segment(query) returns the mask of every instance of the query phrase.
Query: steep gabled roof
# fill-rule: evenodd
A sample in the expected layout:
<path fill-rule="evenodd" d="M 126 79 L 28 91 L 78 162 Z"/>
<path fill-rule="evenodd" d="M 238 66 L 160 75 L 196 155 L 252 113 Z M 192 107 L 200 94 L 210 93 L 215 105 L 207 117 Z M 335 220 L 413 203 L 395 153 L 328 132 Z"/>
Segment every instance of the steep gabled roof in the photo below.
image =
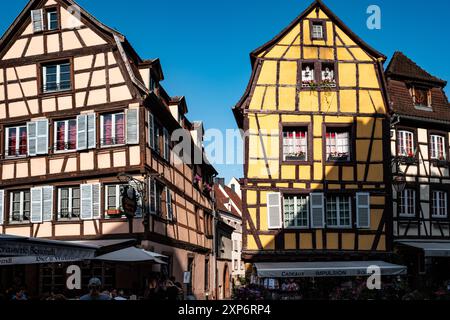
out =
<path fill-rule="evenodd" d="M 297 17 L 294 21 L 271 40 L 265 44 L 253 51 L 251 54 L 252 66 L 255 61 L 257 56 L 262 52 L 274 45 L 278 42 L 287 34 L 299 23 L 308 16 L 311 12 L 317 8 L 319 8 L 338 26 L 356 43 L 359 45 L 369 53 L 376 58 L 379 58 L 383 60 L 387 60 L 387 57 L 378 51 L 373 48 L 365 42 L 358 36 L 341 20 L 320 0 L 315 0 L 310 6 Z"/>
<path fill-rule="evenodd" d="M 401 78 L 411 80 L 416 80 L 428 82 L 440 85 L 445 86 L 447 82 L 432 75 L 422 68 L 409 58 L 403 53 L 397 50 L 394 54 L 388 66 L 385 74 L 389 77 Z"/>
<path fill-rule="evenodd" d="M 216 204 L 218 210 L 229 214 L 237 218 L 242 219 L 241 213 L 242 211 L 242 202 L 238 195 L 230 188 L 226 186 L 215 184 L 214 189 Z M 231 205 L 231 211 L 225 206 L 231 201 L 235 205 Z M 236 206 L 238 209 L 237 211 Z"/>

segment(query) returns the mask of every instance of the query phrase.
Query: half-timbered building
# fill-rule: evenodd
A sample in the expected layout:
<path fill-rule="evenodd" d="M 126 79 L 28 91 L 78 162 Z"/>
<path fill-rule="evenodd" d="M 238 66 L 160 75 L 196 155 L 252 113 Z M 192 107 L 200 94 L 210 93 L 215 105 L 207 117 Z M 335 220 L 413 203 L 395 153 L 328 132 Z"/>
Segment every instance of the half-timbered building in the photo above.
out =
<path fill-rule="evenodd" d="M 391 220 L 390 179 L 384 164 L 389 158 L 389 142 L 385 139 L 389 134 L 388 110 L 383 81 L 383 63 L 386 57 L 368 45 L 354 33 L 320 1 L 316 1 L 285 29 L 273 39 L 251 53 L 252 75 L 245 94 L 233 110 L 238 124 L 246 133 L 244 176 L 241 183 L 243 202 L 243 258 L 247 263 L 248 271 L 256 270 L 259 278 L 278 278 L 312 276 L 351 275 L 347 265 L 361 266 L 361 274 L 365 274 L 364 266 L 370 261 L 387 259 L 392 249 Z"/>
<path fill-rule="evenodd" d="M 191 280 L 186 292 L 202 299 L 210 290 L 209 285 L 211 276 L 209 258 L 212 247 L 213 209 L 210 194 L 214 168 L 206 162 L 181 161 L 174 151 L 170 137 L 175 130 L 182 129 L 188 132 L 193 152 L 186 152 L 182 160 L 194 154 L 203 155 L 202 147 L 203 125 L 199 122 L 191 123 L 186 117 L 187 107 L 185 98 L 169 96 L 160 83 L 164 78 L 159 60 L 142 60 L 123 34 L 106 26 L 71 0 L 31 0 L 0 40 L 0 234 L 72 241 L 108 239 L 137 239 L 143 247 L 168 257 L 161 271 L 182 281 L 184 272 L 190 271 Z M 137 184 L 145 187 L 136 216 L 131 222 L 126 219 L 121 199 L 126 181 L 118 179 L 119 173 L 124 173 Z M 25 267 L 24 276 L 39 284 L 41 293 L 65 284 L 63 274 L 51 267 Z M 104 267 L 96 271 L 106 286 L 128 287 L 132 283 L 145 284 L 133 270 Z"/>
<path fill-rule="evenodd" d="M 396 51 L 386 71 L 386 75 L 391 104 L 392 114 L 391 145 L 393 181 L 399 186 L 393 190 L 393 206 L 394 226 L 393 230 L 397 246 L 415 279 L 418 275 L 433 274 L 436 280 L 447 280 L 449 276 L 449 264 L 450 244 L 450 223 L 448 202 L 450 189 L 449 156 L 450 108 L 444 89 L 447 82 L 430 74 L 402 53 Z"/>

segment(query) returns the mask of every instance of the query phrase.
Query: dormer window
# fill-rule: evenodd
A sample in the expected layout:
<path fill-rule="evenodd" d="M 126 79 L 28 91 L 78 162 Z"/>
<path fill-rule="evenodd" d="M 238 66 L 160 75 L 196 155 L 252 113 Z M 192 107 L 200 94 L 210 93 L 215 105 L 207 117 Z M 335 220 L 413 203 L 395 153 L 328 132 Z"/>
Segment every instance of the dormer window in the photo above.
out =
<path fill-rule="evenodd" d="M 410 88 L 410 92 L 413 99 L 414 105 L 417 108 L 431 108 L 432 104 L 431 90 L 426 88 L 416 87 L 415 88 L 414 86 Z"/>
<path fill-rule="evenodd" d="M 311 39 L 314 40 L 325 40 L 325 22 L 320 20 L 316 21 L 313 21 L 311 24 Z"/>
<path fill-rule="evenodd" d="M 59 28 L 59 24 L 58 13 L 56 8 L 52 8 L 47 10 L 46 9 L 47 26 L 47 30 L 52 31 L 52 30 L 56 30 Z"/>

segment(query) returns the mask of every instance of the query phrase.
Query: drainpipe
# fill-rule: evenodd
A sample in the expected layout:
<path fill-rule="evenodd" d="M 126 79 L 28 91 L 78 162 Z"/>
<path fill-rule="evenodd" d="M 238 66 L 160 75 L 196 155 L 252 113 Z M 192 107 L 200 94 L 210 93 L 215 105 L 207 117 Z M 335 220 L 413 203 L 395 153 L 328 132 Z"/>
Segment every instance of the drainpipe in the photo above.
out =
<path fill-rule="evenodd" d="M 217 283 L 218 283 L 217 256 L 218 252 L 217 247 L 218 243 L 217 236 L 217 219 L 218 221 L 216 206 L 216 205 L 215 191 L 213 187 L 212 193 L 212 197 L 213 217 L 213 243 L 212 254 L 214 262 L 213 264 L 214 270 L 213 285 L 215 296 L 215 300 L 218 300 L 218 287 Z"/>

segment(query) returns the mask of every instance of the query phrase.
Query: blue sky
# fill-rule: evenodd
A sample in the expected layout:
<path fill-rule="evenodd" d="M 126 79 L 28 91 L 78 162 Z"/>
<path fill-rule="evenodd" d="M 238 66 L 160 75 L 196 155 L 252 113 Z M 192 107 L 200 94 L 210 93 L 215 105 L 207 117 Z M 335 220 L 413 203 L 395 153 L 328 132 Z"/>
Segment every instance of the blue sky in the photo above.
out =
<path fill-rule="evenodd" d="M 104 23 L 124 34 L 143 58 L 160 58 L 166 78 L 163 84 L 170 95 L 186 95 L 189 108 L 189 119 L 194 120 L 204 120 L 206 128 L 218 128 L 222 130 L 236 127 L 231 109 L 241 97 L 247 85 L 251 70 L 248 53 L 273 38 L 309 5 L 312 0 L 190 0 L 130 0 L 126 1 L 104 0 L 79 0 L 78 3 Z M 389 57 L 397 50 L 402 51 L 432 74 L 450 81 L 450 63 L 448 59 L 450 44 L 448 17 L 450 10 L 450 0 L 434 0 L 431 5 L 424 5 L 424 0 L 323 0 L 358 36 Z M 2 1 L 0 15 L 0 31 L 2 34 L 28 1 L 26 0 Z M 382 14 L 382 30 L 369 30 L 366 26 L 368 6 L 373 4 L 380 6 Z M 242 166 L 217 165 L 218 172 L 227 178 L 233 176 L 242 177 Z"/>

